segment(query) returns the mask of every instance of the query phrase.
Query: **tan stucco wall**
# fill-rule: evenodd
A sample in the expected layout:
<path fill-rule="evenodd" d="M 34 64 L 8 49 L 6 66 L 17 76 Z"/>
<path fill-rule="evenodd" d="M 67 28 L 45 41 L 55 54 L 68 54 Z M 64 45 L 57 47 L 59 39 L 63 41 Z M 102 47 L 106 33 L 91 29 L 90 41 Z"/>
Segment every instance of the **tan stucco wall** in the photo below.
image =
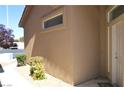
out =
<path fill-rule="evenodd" d="M 78 84 L 78 83 L 86 81 L 95 77 L 99 75 L 100 71 L 100 40 L 99 17 L 99 7 L 95 6 L 73 6 L 72 9 L 72 14 L 70 15 L 72 18 L 71 22 L 69 22 L 73 25 L 71 25 L 72 37 L 72 45 L 73 51 L 74 69 L 74 84 Z"/>
<path fill-rule="evenodd" d="M 50 6 L 34 6 L 25 25 L 25 40 L 26 46 L 25 44 L 26 53 L 31 53 L 31 56 L 42 56 L 46 58 L 47 60 L 46 67 L 46 71 L 54 76 L 63 80 L 71 84 L 73 84 L 73 63 L 71 54 L 70 37 L 70 30 L 69 30 L 67 22 L 68 20 L 67 13 L 69 13 L 67 9 L 67 8 L 64 7 L 59 9 L 59 10 L 52 12 L 54 13 L 50 13 L 47 12 L 52 11 L 52 7 Z M 59 12 L 62 12 L 64 15 L 64 25 L 43 31 L 42 26 L 42 20 Z M 49 15 L 44 17 L 45 14 L 50 14 Z M 33 41 L 34 41 L 33 47 L 31 44 Z M 33 38 L 34 35 L 35 39 L 35 41 Z M 66 23 L 67 25 L 65 25 Z"/>
<path fill-rule="evenodd" d="M 100 12 L 100 75 L 104 77 L 108 77 L 109 72 L 108 71 L 108 58 L 107 60 L 108 56 L 108 53 L 107 50 L 108 52 L 107 47 L 108 47 L 107 44 L 108 44 L 107 41 L 107 26 L 108 28 L 107 23 L 107 16 L 106 12 L 107 6 L 100 6 L 99 10 Z"/>
<path fill-rule="evenodd" d="M 46 67 L 46 71 L 54 76 L 74 85 L 78 84 L 78 83 L 86 81 L 100 75 L 105 76 L 106 74 L 106 44 L 106 34 L 105 29 L 106 31 L 105 25 L 106 21 L 105 20 L 105 13 L 101 11 L 105 11 L 105 9 L 98 6 L 65 6 L 53 11 L 56 7 L 50 6 L 33 6 L 32 10 L 24 26 L 25 42 L 25 46 L 26 54 L 29 56 L 42 56 L 46 58 L 47 60 Z M 43 20 L 56 14 L 58 13 L 63 13 L 64 17 L 64 24 L 57 27 L 53 27 L 52 29 L 43 30 L 42 27 L 42 20 Z"/>

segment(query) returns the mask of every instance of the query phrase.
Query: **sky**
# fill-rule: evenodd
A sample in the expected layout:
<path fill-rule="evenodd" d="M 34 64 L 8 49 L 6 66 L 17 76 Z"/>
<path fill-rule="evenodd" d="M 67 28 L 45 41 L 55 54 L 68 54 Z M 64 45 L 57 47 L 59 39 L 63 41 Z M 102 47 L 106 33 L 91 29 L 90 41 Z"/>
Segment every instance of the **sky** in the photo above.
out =
<path fill-rule="evenodd" d="M 24 36 L 23 28 L 18 27 L 18 24 L 22 15 L 23 11 L 25 6 L 23 5 L 8 5 L 8 27 L 7 24 L 7 6 L 5 5 L 0 5 L 0 24 L 4 24 L 5 25 L 9 28 L 13 29 L 13 33 L 15 37 L 15 39 L 17 39 L 23 36 Z"/>

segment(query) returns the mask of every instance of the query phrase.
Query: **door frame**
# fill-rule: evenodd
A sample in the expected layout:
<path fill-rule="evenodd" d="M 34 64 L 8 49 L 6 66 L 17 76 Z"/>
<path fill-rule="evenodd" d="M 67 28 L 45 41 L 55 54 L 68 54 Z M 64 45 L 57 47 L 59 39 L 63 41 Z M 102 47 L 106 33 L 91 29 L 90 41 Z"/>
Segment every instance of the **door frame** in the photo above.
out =
<path fill-rule="evenodd" d="M 111 69 L 110 74 L 111 74 L 111 81 L 113 83 L 117 82 L 115 81 L 114 74 L 116 73 L 114 72 L 115 64 L 112 62 L 113 61 L 113 57 L 112 57 L 114 55 L 112 53 L 113 50 L 112 49 L 113 47 L 112 47 L 112 43 L 113 42 L 112 39 L 113 37 L 112 34 L 114 33 L 115 34 L 116 32 L 115 33 L 112 31 L 112 27 L 115 24 L 123 20 L 124 21 L 124 14 L 121 15 L 115 19 L 111 21 L 110 23 L 108 24 L 108 28 L 109 28 L 109 34 L 110 34 L 110 36 L 108 40 L 108 42 L 110 42 L 110 45 L 109 45 L 110 47 L 108 47 L 109 50 L 108 51 L 110 52 L 110 56 L 109 55 L 110 63 L 109 64 Z M 123 75 L 120 77 L 121 78 L 121 82 L 122 84 L 121 85 L 123 85 L 123 80 L 122 79 L 123 78 Z M 119 73 L 123 73 L 123 68 L 121 68 L 121 70 L 122 72 Z M 122 62 L 121 62 L 122 63 Z M 122 64 L 123 65 L 123 64 Z"/>

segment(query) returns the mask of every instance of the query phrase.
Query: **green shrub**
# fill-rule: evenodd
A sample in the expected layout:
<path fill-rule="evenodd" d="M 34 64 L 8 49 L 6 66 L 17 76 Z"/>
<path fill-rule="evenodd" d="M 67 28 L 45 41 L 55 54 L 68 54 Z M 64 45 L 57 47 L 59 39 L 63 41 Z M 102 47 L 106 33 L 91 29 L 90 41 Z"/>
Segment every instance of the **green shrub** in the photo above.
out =
<path fill-rule="evenodd" d="M 22 54 L 18 54 L 17 56 L 16 54 L 17 63 L 18 61 L 17 66 L 24 66 L 25 64 L 26 59 L 26 55 Z"/>
<path fill-rule="evenodd" d="M 30 77 L 31 75 L 33 79 L 36 80 L 40 80 L 45 79 L 45 75 L 44 64 L 44 59 L 42 57 L 36 56 L 37 57 L 33 57 L 29 58 L 29 62 L 27 63 L 31 66 L 30 69 Z"/>

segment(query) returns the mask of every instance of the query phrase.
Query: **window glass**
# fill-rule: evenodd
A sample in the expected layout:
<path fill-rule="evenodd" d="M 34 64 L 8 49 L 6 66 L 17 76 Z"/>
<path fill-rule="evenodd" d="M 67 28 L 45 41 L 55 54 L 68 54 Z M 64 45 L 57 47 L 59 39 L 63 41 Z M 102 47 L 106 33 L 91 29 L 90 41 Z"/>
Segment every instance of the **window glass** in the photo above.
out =
<path fill-rule="evenodd" d="M 110 13 L 110 21 L 114 20 L 116 18 L 122 14 L 124 13 L 124 5 L 121 5 L 117 7 Z"/>
<path fill-rule="evenodd" d="M 52 18 L 46 21 L 44 21 L 44 29 L 58 25 L 63 23 L 63 15 L 59 15 L 57 16 Z"/>

